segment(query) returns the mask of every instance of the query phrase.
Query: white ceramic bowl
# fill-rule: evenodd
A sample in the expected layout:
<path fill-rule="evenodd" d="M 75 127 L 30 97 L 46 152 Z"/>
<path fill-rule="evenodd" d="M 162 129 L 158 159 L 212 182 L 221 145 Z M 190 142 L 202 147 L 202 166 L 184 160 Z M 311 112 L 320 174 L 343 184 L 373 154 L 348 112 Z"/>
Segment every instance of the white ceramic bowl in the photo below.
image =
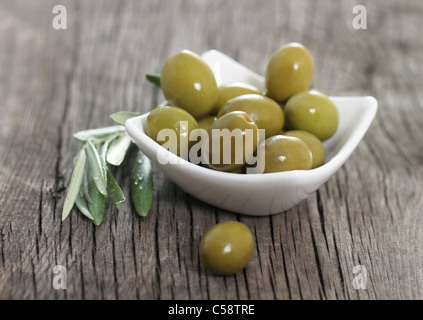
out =
<path fill-rule="evenodd" d="M 339 112 L 339 126 L 334 136 L 323 143 L 326 150 L 326 163 L 317 169 L 263 174 L 235 174 L 216 171 L 199 166 L 186 161 L 167 151 L 167 158 L 179 163 L 162 165 L 157 158 L 158 150 L 163 148 L 147 136 L 143 128 L 148 114 L 127 120 L 125 125 L 128 133 L 134 142 L 173 182 L 181 187 L 184 191 L 205 202 L 220 208 L 242 214 L 260 216 L 275 214 L 293 207 L 313 193 L 333 175 L 344 163 L 354 150 L 366 132 L 375 116 L 377 109 L 377 100 L 372 97 L 331 97 Z M 264 79 L 225 55 L 212 49 L 201 56 L 212 69 L 219 84 L 241 81 L 254 85 L 260 89 L 264 89 Z"/>

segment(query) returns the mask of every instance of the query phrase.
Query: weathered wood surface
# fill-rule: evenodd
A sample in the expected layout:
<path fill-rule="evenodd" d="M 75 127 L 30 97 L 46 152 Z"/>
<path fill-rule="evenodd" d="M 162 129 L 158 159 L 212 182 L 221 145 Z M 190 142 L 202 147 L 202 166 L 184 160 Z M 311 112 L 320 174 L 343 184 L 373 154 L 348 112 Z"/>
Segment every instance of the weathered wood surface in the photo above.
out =
<path fill-rule="evenodd" d="M 352 26 L 354 1 L 202 0 L 82 1 L 1 1 L 0 8 L 0 299 L 397 299 L 423 299 L 423 293 L 423 92 L 423 40 L 422 33 L 423 3 L 419 1 L 361 1 L 367 7 L 367 30 L 354 30 Z M 348 162 L 318 191 L 293 209 L 270 217 L 245 217 L 211 207 L 186 194 L 156 170 L 153 208 L 146 218 L 139 218 L 128 203 L 119 212 L 110 204 L 101 227 L 96 227 L 75 210 L 63 224 L 60 215 L 72 169 L 72 160 L 80 145 L 71 138 L 74 131 L 110 125 L 109 115 L 117 110 L 148 111 L 162 101 L 162 95 L 144 79 L 144 73 L 159 71 L 164 60 L 176 51 L 187 48 L 199 53 L 213 48 L 228 54 L 258 73 L 263 73 L 268 57 L 281 45 L 292 41 L 303 42 L 314 55 L 316 66 L 315 86 L 331 95 L 374 95 L 379 101 L 378 114 L 366 136 Z M 202 234 L 215 223 L 230 219 L 239 220 L 249 225 L 258 243 L 253 259 L 245 270 L 233 276 L 217 277 L 207 272 L 199 262 L 198 247 Z M 68 30 L 54 30 L 52 9 L 55 4 L 65 4 L 68 15 Z M 52 285 L 54 265 L 67 267 L 67 290 L 55 290 Z M 352 284 L 356 264 L 367 268 L 367 289 L 356 290 Z M 115 173 L 128 195 L 128 168 L 124 166 Z"/>

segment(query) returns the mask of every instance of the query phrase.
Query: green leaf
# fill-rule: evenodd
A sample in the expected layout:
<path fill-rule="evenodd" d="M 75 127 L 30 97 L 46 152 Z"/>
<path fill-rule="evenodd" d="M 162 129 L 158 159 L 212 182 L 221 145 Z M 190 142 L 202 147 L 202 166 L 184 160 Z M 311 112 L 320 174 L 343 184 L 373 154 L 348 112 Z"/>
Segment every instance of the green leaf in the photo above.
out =
<path fill-rule="evenodd" d="M 148 213 L 150 209 L 152 201 L 153 195 L 153 177 L 152 164 L 150 160 L 139 150 L 135 159 L 132 170 L 131 175 L 131 180 L 130 184 L 131 194 L 132 201 L 138 215 L 145 217 Z"/>
<path fill-rule="evenodd" d="M 120 206 L 126 199 L 121 189 L 116 180 L 110 172 L 111 171 L 107 171 L 108 176 L 107 180 L 108 184 L 108 194 L 118 210 L 119 210 Z"/>
<path fill-rule="evenodd" d="M 109 137 L 103 144 L 101 148 L 100 154 L 100 158 L 105 174 L 108 169 L 107 164 L 107 155 L 110 144 L 120 136 L 116 134 Z"/>
<path fill-rule="evenodd" d="M 159 88 L 161 88 L 161 75 L 159 74 L 151 74 L 147 73 L 146 75 L 146 79 L 150 82 L 152 83 Z"/>
<path fill-rule="evenodd" d="M 100 159 L 102 170 L 106 179 L 107 187 L 108 185 L 107 181 L 109 174 L 108 176 L 109 169 L 107 163 L 107 155 L 110 144 L 120 135 L 115 134 L 115 135 L 110 136 L 103 144 L 101 147 L 100 154 Z"/>
<path fill-rule="evenodd" d="M 98 152 L 96 148 L 89 138 L 86 144 L 87 153 L 90 165 L 91 171 L 91 176 L 95 183 L 97 187 L 99 192 L 104 195 L 107 195 L 107 178 L 106 171 L 101 160 Z"/>
<path fill-rule="evenodd" d="M 80 193 L 81 197 L 85 198 L 86 200 L 87 201 L 91 203 L 92 201 L 89 195 L 88 188 L 88 180 L 86 172 L 84 171 L 83 179 L 82 184 L 80 189 Z M 82 195 L 81 193 L 82 190 Z"/>
<path fill-rule="evenodd" d="M 96 139 L 100 140 L 107 139 L 107 137 L 113 134 L 120 132 L 124 132 L 125 128 L 121 126 L 109 126 L 111 127 L 106 127 L 94 129 L 92 129 L 80 131 L 74 134 L 73 137 L 78 140 L 82 142 L 85 142 L 89 140 L 87 139 Z"/>
<path fill-rule="evenodd" d="M 121 125 L 125 125 L 125 121 L 130 118 L 135 117 L 141 115 L 140 113 L 131 112 L 127 111 L 121 111 L 119 112 L 113 113 L 110 117 L 113 121 Z"/>
<path fill-rule="evenodd" d="M 87 200 L 79 193 L 76 199 L 76 201 L 75 203 L 81 213 L 91 220 L 94 220 L 94 218 L 91 214 L 89 210 Z M 91 203 L 93 203 L 92 201 L 91 199 Z"/>
<path fill-rule="evenodd" d="M 82 181 L 85 168 L 86 160 L 86 154 L 84 149 L 82 149 L 77 156 L 74 169 L 68 189 L 63 208 L 62 213 L 62 222 L 66 219 L 71 211 L 74 204 L 79 193 Z"/>
<path fill-rule="evenodd" d="M 88 186 L 90 196 L 92 200 L 92 203 L 88 203 L 88 209 L 93 218 L 93 223 L 97 226 L 99 226 L 103 220 L 106 206 L 106 196 L 101 193 L 100 193 L 94 180 L 91 176 L 89 179 Z"/>
<path fill-rule="evenodd" d="M 121 135 L 115 140 L 110 144 L 107 154 L 107 162 L 112 165 L 117 166 L 119 166 L 123 161 L 132 141 L 130 137 L 129 137 L 126 133 Z"/>

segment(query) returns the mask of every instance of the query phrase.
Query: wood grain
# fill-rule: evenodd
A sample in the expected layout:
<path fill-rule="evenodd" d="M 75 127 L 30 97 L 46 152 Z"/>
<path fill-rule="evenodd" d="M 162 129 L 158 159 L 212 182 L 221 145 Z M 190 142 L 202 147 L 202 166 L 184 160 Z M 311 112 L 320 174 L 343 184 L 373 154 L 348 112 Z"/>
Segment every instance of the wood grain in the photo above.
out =
<path fill-rule="evenodd" d="M 325 1 L 183 0 L 61 1 L 68 11 L 68 30 L 55 30 L 52 26 L 54 1 L 1 1 L 0 8 L 0 299 L 423 299 L 423 219 L 420 211 L 423 206 L 423 76 L 423 39 L 421 35 L 422 1 L 360 1 L 367 9 L 367 30 L 355 30 L 352 26 L 354 1 Z M 72 169 L 72 161 L 80 145 L 71 136 L 79 130 L 110 125 L 109 114 L 121 110 L 147 112 L 163 100 L 162 94 L 144 79 L 145 72 L 159 72 L 164 59 L 177 51 L 187 48 L 199 53 L 212 49 L 220 50 L 258 73 L 263 74 L 269 55 L 281 45 L 293 41 L 301 42 L 310 49 L 316 64 L 315 86 L 330 95 L 374 95 L 379 101 L 378 114 L 369 131 L 347 163 L 319 190 L 293 209 L 268 217 L 246 217 L 211 207 L 183 192 L 158 171 L 154 172 L 155 191 L 152 210 L 146 218 L 139 218 L 129 202 L 118 211 L 109 204 L 103 224 L 97 228 L 75 210 L 65 222 L 61 222 L 60 215 Z M 232 276 L 220 277 L 208 273 L 199 262 L 198 248 L 201 237 L 212 225 L 225 220 L 240 220 L 250 227 L 256 239 L 256 251 L 247 269 Z M 52 285 L 54 265 L 67 267 L 67 290 L 55 290 Z M 352 284 L 355 265 L 365 265 L 368 275 L 367 289 L 356 290 Z M 128 195 L 130 161 L 114 172 L 124 192 Z"/>

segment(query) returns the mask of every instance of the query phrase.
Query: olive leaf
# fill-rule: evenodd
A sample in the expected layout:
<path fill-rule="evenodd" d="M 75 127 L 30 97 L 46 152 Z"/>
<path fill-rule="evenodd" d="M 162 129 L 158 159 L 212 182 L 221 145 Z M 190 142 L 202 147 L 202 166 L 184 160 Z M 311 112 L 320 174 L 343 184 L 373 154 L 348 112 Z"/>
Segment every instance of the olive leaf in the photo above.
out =
<path fill-rule="evenodd" d="M 103 144 L 101 148 L 100 154 L 100 158 L 105 174 L 107 170 L 107 155 L 109 148 L 109 147 L 113 141 L 117 139 L 120 136 L 116 134 L 113 135 L 111 135 Z M 107 174 L 106 177 L 107 179 Z"/>
<path fill-rule="evenodd" d="M 119 112 L 113 113 L 110 117 L 113 121 L 123 126 L 128 119 L 134 117 L 141 115 L 140 113 L 131 112 L 127 111 L 121 111 Z"/>
<path fill-rule="evenodd" d="M 96 139 L 100 140 L 108 138 L 111 134 L 114 134 L 120 132 L 124 132 L 125 128 L 121 126 L 109 126 L 111 127 L 106 127 L 94 129 L 92 129 L 80 131 L 74 134 L 73 135 L 74 138 L 82 142 L 85 142 L 89 140 L 87 139 Z"/>
<path fill-rule="evenodd" d="M 84 215 L 91 220 L 94 220 L 94 218 L 90 212 L 88 206 L 87 200 L 82 196 L 81 197 L 81 193 L 79 193 L 76 199 L 75 203 L 77 207 L 81 212 Z M 93 202 L 91 199 L 90 203 L 92 204 Z"/>
<path fill-rule="evenodd" d="M 161 75 L 159 74 L 151 74 L 147 73 L 146 75 L 146 79 L 150 82 L 152 83 L 159 88 L 161 88 Z"/>
<path fill-rule="evenodd" d="M 126 120 L 140 114 L 138 113 L 123 111 L 111 115 L 112 120 L 121 125 L 80 131 L 74 134 L 74 138 L 84 143 L 84 144 L 74 161 L 74 168 L 62 211 L 62 222 L 69 215 L 74 205 L 78 208 L 80 212 L 93 222 L 96 226 L 100 225 L 104 217 L 106 206 L 107 196 L 111 199 L 117 208 L 126 200 L 123 191 L 110 171 L 108 164 L 115 166 L 121 165 L 131 145 L 131 138 L 126 134 L 124 124 Z M 140 150 L 131 171 L 131 182 L 130 191 L 136 212 L 141 216 L 146 216 L 150 209 L 153 195 L 152 166 L 151 162 Z M 89 165 L 89 175 L 87 174 L 88 170 L 87 161 Z"/>
<path fill-rule="evenodd" d="M 122 203 L 126 200 L 124 195 L 120 187 L 108 168 L 107 163 L 107 157 L 110 145 L 120 136 L 116 134 L 109 137 L 104 143 L 101 148 L 100 158 L 102 165 L 105 170 L 107 182 L 107 190 L 108 196 L 112 199 L 118 210 L 121 203 Z"/>
<path fill-rule="evenodd" d="M 84 147 L 79 153 L 76 158 L 74 170 L 72 174 L 71 180 L 69 185 L 62 212 L 62 221 L 64 221 L 70 213 L 78 195 L 83 178 L 84 171 L 86 162 L 86 155 Z"/>
<path fill-rule="evenodd" d="M 97 187 L 99 192 L 104 195 L 107 195 L 107 178 L 106 171 L 101 160 L 98 152 L 96 148 L 89 138 L 86 144 L 87 148 L 87 152 L 88 158 L 90 164 L 91 172 L 91 176 L 95 183 Z"/>
<path fill-rule="evenodd" d="M 90 176 L 88 183 L 88 187 L 90 196 L 92 200 L 92 203 L 87 203 L 89 211 L 93 218 L 93 223 L 97 226 L 99 226 L 103 220 L 106 206 L 106 196 L 99 191 L 95 182 L 93 178 L 91 177 Z"/>
<path fill-rule="evenodd" d="M 115 140 L 111 143 L 108 150 L 106 159 L 108 163 L 115 166 L 119 166 L 123 161 L 128 149 L 131 145 L 132 141 L 130 137 L 126 134 L 122 134 Z"/>
<path fill-rule="evenodd" d="M 84 170 L 82 185 L 81 183 L 81 188 L 80 193 L 82 191 L 83 194 L 80 196 L 86 199 L 86 201 L 90 202 L 91 203 L 92 201 L 89 195 L 88 186 L 88 180 L 86 172 Z"/>
<path fill-rule="evenodd" d="M 119 210 L 120 206 L 126 199 L 124 195 L 122 190 L 118 184 L 116 180 L 110 172 L 111 171 L 107 171 L 108 176 L 107 180 L 108 184 L 108 194 L 118 210 Z"/>
<path fill-rule="evenodd" d="M 139 216 L 145 217 L 148 213 L 150 209 L 152 201 L 153 195 L 153 182 L 152 175 L 153 177 L 152 165 L 151 161 L 139 150 L 134 162 L 131 174 L 131 180 L 130 184 L 131 194 L 132 201 L 137 212 Z"/>

